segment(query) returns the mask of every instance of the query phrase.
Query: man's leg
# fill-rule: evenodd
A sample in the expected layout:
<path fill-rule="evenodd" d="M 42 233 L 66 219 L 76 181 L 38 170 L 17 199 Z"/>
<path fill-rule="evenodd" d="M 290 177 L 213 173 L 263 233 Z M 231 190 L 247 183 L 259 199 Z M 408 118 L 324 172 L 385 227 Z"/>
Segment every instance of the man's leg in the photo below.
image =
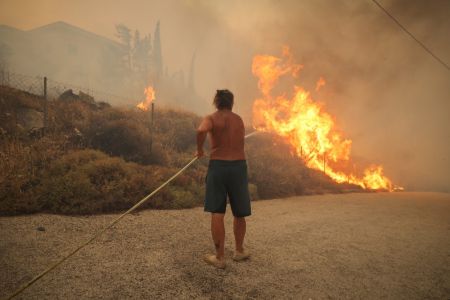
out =
<path fill-rule="evenodd" d="M 211 230 L 212 236 L 216 251 L 216 258 L 220 260 L 224 259 L 224 249 L 225 235 L 224 218 L 224 214 L 218 213 L 212 213 L 211 216 L 212 216 L 211 221 Z"/>
<path fill-rule="evenodd" d="M 229 179 L 228 184 L 230 198 L 230 205 L 234 216 L 233 227 L 234 228 L 235 244 L 236 250 L 233 257 L 233 260 L 238 261 L 248 259 L 250 255 L 243 247 L 244 239 L 246 232 L 246 217 L 251 215 L 251 206 L 248 185 L 247 166 L 245 161 L 239 161 L 234 164 L 232 171 L 232 175 Z"/>
<path fill-rule="evenodd" d="M 233 228 L 234 229 L 235 243 L 236 251 L 242 253 L 244 252 L 243 245 L 245 235 L 246 231 L 246 221 L 244 217 L 234 217 Z"/>

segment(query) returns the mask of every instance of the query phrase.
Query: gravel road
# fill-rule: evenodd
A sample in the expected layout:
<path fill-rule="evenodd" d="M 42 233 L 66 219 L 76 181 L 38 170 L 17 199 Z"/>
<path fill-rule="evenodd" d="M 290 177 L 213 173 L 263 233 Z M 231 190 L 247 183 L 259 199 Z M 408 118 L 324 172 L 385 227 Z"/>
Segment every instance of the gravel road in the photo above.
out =
<path fill-rule="evenodd" d="M 360 299 L 423 299 L 427 298 L 450 299 L 450 194 L 438 193 L 405 193 L 374 193 L 309 196 L 253 202 L 253 215 L 248 219 L 247 246 L 253 255 L 250 261 L 237 263 L 228 258 L 226 270 L 218 270 L 204 263 L 200 257 L 213 250 L 209 232 L 209 216 L 199 208 L 186 210 L 156 211 L 147 210 L 128 216 L 97 240 L 29 288 L 18 299 L 152 299 L 156 298 L 241 299 L 255 298 L 262 299 L 325 299 L 329 298 Z M 5 297 L 112 220 L 117 215 L 106 215 L 79 217 L 41 214 L 37 215 L 0 218 L 0 299 Z M 230 258 L 233 250 L 232 219 L 228 210 L 227 218 L 226 255 Z"/>

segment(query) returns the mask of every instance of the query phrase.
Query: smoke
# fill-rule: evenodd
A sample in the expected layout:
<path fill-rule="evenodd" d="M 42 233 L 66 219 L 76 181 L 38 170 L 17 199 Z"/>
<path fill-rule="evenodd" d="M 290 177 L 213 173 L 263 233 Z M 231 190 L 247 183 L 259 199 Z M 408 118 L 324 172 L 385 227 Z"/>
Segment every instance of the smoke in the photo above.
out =
<path fill-rule="evenodd" d="M 363 161 L 384 164 L 386 173 L 397 183 L 411 190 L 431 190 L 450 191 L 449 132 L 450 126 L 450 77 L 448 71 L 438 63 L 371 2 L 333 2 L 329 1 L 299 2 L 275 2 L 267 1 L 252 18 L 254 23 L 242 25 L 238 20 L 245 20 L 245 12 L 251 12 L 248 8 L 236 7 L 241 10 L 230 19 L 230 28 L 239 33 L 253 51 L 279 55 L 282 44 L 289 45 L 298 62 L 304 65 L 298 82 L 313 92 L 315 83 L 322 75 L 328 84 L 317 94 L 313 94 L 313 98 L 325 103 L 327 108 L 336 118 L 338 125 L 353 142 L 353 155 Z M 445 61 L 450 62 L 450 41 L 448 32 L 450 25 L 448 14 L 450 7 L 448 2 L 435 2 L 431 5 L 422 2 L 398 1 L 388 2 L 383 4 L 423 42 Z"/>
<path fill-rule="evenodd" d="M 45 0 L 45 11 L 33 2 L 27 2 L 26 7 L 36 6 L 28 12 L 20 11 L 24 1 L 3 1 L 0 8 L 0 23 L 27 29 L 55 21 L 62 20 L 114 40 L 114 24 L 122 23 L 145 34 L 152 33 L 156 22 L 160 19 L 163 62 L 169 74 L 182 70 L 187 74 L 193 53 L 196 57 L 194 87 L 207 103 L 192 103 L 191 109 L 198 112 L 212 111 L 211 100 L 216 89 L 227 88 L 235 92 L 236 110 L 250 124 L 252 102 L 258 95 L 257 82 L 251 73 L 252 57 L 257 54 L 279 55 L 283 45 L 289 45 L 296 61 L 304 65 L 298 83 L 312 92 L 313 99 L 325 103 L 326 110 L 336 117 L 336 121 L 345 136 L 353 140 L 352 154 L 357 160 L 382 164 L 393 182 L 410 190 L 433 190 L 450 192 L 450 117 L 450 74 L 404 32 L 371 1 L 277 1 L 273 0 L 251 1 L 117 1 L 57 1 Z M 379 0 L 381 4 L 443 60 L 450 64 L 450 20 L 448 16 L 450 5 L 448 1 Z M 314 92 L 316 81 L 322 76 L 327 82 L 318 92 Z M 97 66 L 93 65 L 92 72 L 97 72 Z M 103 13 L 107 6 L 108 14 Z"/>

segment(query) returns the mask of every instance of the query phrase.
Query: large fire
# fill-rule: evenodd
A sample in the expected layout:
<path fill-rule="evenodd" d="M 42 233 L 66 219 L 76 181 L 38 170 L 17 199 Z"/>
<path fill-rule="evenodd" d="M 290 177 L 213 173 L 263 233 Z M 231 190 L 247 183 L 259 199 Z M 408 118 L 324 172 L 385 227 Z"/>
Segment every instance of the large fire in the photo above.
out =
<path fill-rule="evenodd" d="M 292 98 L 288 99 L 285 93 L 273 96 L 273 90 L 281 77 L 297 78 L 299 73 L 303 66 L 294 62 L 288 48 L 285 47 L 281 58 L 268 55 L 258 55 L 253 58 L 252 72 L 259 79 L 258 86 L 262 94 L 261 98 L 255 100 L 253 107 L 253 124 L 256 129 L 262 131 L 273 132 L 285 138 L 293 147 L 297 155 L 302 159 L 308 167 L 323 171 L 334 180 L 339 183 L 347 182 L 358 185 L 366 189 L 385 190 L 391 191 L 397 188 L 392 183 L 383 173 L 383 167 L 374 165 L 370 166 L 364 170 L 364 175 L 358 177 L 353 170 L 349 170 L 349 166 L 354 166 L 350 160 L 350 156 L 352 141 L 343 137 L 342 133 L 336 129 L 333 117 L 325 111 L 324 106 L 314 101 L 308 91 L 300 86 L 294 85 Z M 316 85 L 316 92 L 325 84 L 325 80 L 321 77 Z"/>
<path fill-rule="evenodd" d="M 155 91 L 153 87 L 151 86 L 149 86 L 144 89 L 144 93 L 146 97 L 144 101 L 140 102 L 136 107 L 144 111 L 147 111 L 149 108 L 152 102 L 155 98 Z"/>

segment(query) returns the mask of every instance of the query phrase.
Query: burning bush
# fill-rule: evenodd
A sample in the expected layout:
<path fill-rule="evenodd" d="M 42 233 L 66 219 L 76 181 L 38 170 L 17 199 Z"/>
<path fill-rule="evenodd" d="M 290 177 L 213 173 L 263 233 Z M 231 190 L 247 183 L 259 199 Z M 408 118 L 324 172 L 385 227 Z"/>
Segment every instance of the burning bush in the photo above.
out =
<path fill-rule="evenodd" d="M 302 161 L 297 158 L 292 148 L 281 139 L 269 134 L 260 134 L 249 139 L 247 143 L 247 153 L 249 169 L 249 177 L 250 181 L 257 186 L 257 192 L 260 198 L 267 199 L 306 194 L 320 194 L 330 192 L 341 192 L 350 187 L 337 184 L 321 172 L 307 168 Z M 352 185 L 352 189 L 360 189 Z"/>
<path fill-rule="evenodd" d="M 267 55 L 256 55 L 253 59 L 252 72 L 258 79 L 258 86 L 262 96 L 255 100 L 253 106 L 253 118 L 254 126 L 260 130 L 277 134 L 289 142 L 298 157 L 310 168 L 322 171 L 338 183 L 348 182 L 360 186 L 365 189 L 376 190 L 386 190 L 403 189 L 392 184 L 391 180 L 384 175 L 382 166 L 370 166 L 365 169 L 364 174 L 355 174 L 347 168 L 351 161 L 350 157 L 352 141 L 344 136 L 342 132 L 338 129 L 332 116 L 325 110 L 324 105 L 313 100 L 309 91 L 296 83 L 293 87 L 293 97 L 289 97 L 286 91 L 279 92 L 276 88 L 282 78 L 298 79 L 299 73 L 303 66 L 295 62 L 288 47 L 284 47 L 282 57 Z M 316 86 L 316 92 L 326 83 L 321 76 Z"/>

